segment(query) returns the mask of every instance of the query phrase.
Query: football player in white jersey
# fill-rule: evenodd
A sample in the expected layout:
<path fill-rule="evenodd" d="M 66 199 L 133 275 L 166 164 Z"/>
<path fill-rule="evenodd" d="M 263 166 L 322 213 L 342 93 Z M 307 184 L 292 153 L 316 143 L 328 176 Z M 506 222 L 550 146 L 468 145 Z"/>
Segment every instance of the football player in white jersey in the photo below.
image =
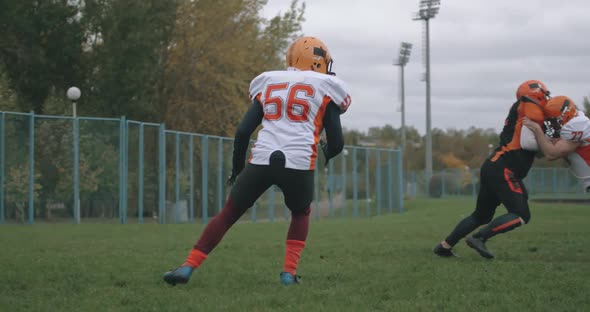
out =
<path fill-rule="evenodd" d="M 582 112 L 578 111 L 575 104 L 569 97 L 563 96 L 558 96 L 551 99 L 544 108 L 544 112 L 547 120 L 559 134 L 559 139 L 553 141 L 547 137 L 539 125 L 529 120 L 524 120 L 524 125 L 530 129 L 534 134 L 540 149 L 548 160 L 554 160 L 564 157 L 568 160 L 572 174 L 578 178 L 587 192 L 590 191 L 590 120 Z"/>
<path fill-rule="evenodd" d="M 194 269 L 198 268 L 220 241 L 226 232 L 255 202 L 269 187 L 276 185 L 283 191 L 285 204 L 291 212 L 291 222 L 287 236 L 284 268 L 280 275 L 281 284 L 287 285 L 299 283 L 296 268 L 308 234 L 310 207 L 314 192 L 314 170 L 316 166 L 320 133 L 325 130 L 328 144 L 320 144 L 327 162 L 342 151 L 344 143 L 339 116 L 346 111 L 352 102 L 346 84 L 331 72 L 332 58 L 327 46 L 315 37 L 303 37 L 294 42 L 288 49 L 286 56 L 287 70 L 263 72 L 251 82 L 249 92 L 252 103 L 237 129 L 234 144 L 232 174 L 227 183 L 234 185 L 222 211 L 210 221 L 182 266 L 164 274 L 164 280 L 171 285 L 188 282 Z M 245 165 L 246 152 L 251 135 L 259 125 L 263 125 L 252 148 L 249 163 Z"/>

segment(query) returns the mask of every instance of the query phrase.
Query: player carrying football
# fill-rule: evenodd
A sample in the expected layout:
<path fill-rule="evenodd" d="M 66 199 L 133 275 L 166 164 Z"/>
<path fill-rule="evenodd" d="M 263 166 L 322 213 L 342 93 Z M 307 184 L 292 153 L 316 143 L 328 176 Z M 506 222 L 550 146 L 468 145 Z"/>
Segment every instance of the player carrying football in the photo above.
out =
<path fill-rule="evenodd" d="M 291 212 L 291 221 L 286 240 L 286 251 L 283 271 L 280 275 L 281 283 L 285 285 L 295 284 L 299 282 L 296 270 L 308 233 L 310 209 L 314 191 L 314 170 L 316 166 L 320 134 L 324 128 L 328 144 L 321 144 L 327 161 L 340 153 L 344 145 L 340 117 L 349 107 L 351 100 L 346 84 L 331 72 L 332 58 L 326 45 L 315 37 L 303 37 L 294 42 L 288 49 L 286 56 L 287 70 L 264 72 L 251 81 L 249 92 L 253 103 L 237 128 L 234 144 L 232 174 L 227 183 L 234 185 L 222 211 L 211 220 L 181 266 L 164 274 L 163 279 L 170 285 L 188 282 L 194 269 L 199 267 L 233 224 L 242 216 L 269 187 L 276 185 L 283 191 L 285 204 Z M 245 159 L 250 136 L 261 123 L 262 127 L 252 148 L 249 162 L 245 167 Z"/>
<path fill-rule="evenodd" d="M 549 97 L 549 91 L 542 82 L 535 80 L 530 80 L 521 84 L 516 93 L 517 101 L 513 104 L 505 121 L 504 127 L 500 135 L 500 145 L 484 162 L 480 171 L 480 189 L 477 200 L 475 211 L 470 215 L 458 223 L 449 236 L 434 248 L 434 253 L 439 256 L 444 257 L 454 256 L 452 249 L 460 240 L 479 227 L 485 224 L 477 233 L 466 239 L 467 245 L 475 250 L 486 259 L 495 257 L 485 246 L 486 241 L 495 235 L 510 231 L 529 222 L 530 216 L 527 191 L 522 181 L 526 176 L 535 158 L 535 152 L 522 149 L 523 129 L 523 118 L 526 117 L 534 122 L 542 124 L 544 120 L 543 108 L 546 104 Z M 503 204 L 508 212 L 494 219 L 495 210 L 499 204 Z"/>
<path fill-rule="evenodd" d="M 549 100 L 544 109 L 546 120 L 554 129 L 559 135 L 559 139 L 553 142 L 544 132 L 538 124 L 526 118 L 524 120 L 524 125 L 529 128 L 533 132 L 539 147 L 547 159 L 554 160 L 565 157 L 570 165 L 570 170 L 581 182 L 587 193 L 590 191 L 590 120 L 582 112 L 578 111 L 575 104 L 569 97 L 563 96 L 558 96 Z"/>

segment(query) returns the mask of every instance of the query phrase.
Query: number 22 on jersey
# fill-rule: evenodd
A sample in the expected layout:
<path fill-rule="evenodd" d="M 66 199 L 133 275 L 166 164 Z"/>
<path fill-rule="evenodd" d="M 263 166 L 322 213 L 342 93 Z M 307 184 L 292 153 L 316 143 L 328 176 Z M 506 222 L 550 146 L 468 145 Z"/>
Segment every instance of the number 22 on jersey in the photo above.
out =
<path fill-rule="evenodd" d="M 308 115 L 310 110 L 310 104 L 307 99 L 305 99 L 297 96 L 302 93 L 307 97 L 310 98 L 314 97 L 315 91 L 311 85 L 303 84 L 295 84 L 291 86 L 287 83 L 281 83 L 268 85 L 265 92 L 265 99 L 263 103 L 264 113 L 264 119 L 271 121 L 275 121 L 279 120 L 283 117 L 284 113 L 291 122 L 305 122 L 309 121 Z M 285 103 L 282 98 L 276 94 L 281 93 L 285 93 L 286 90 L 287 98 L 287 102 Z"/>

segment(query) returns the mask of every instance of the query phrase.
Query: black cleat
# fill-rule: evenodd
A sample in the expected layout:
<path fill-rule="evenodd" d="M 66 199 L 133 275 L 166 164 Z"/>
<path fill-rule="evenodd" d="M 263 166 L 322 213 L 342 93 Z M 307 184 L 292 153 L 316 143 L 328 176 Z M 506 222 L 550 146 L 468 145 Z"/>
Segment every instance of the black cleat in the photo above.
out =
<path fill-rule="evenodd" d="M 487 249 L 485 245 L 485 241 L 480 238 L 470 237 L 466 239 L 466 241 L 467 245 L 471 248 L 475 249 L 482 257 L 489 259 L 493 259 L 494 255 L 489 251 Z"/>
<path fill-rule="evenodd" d="M 452 250 L 450 249 L 444 248 L 441 243 L 440 243 L 435 246 L 434 250 L 433 250 L 436 255 L 442 257 L 454 257 L 456 256 Z"/>

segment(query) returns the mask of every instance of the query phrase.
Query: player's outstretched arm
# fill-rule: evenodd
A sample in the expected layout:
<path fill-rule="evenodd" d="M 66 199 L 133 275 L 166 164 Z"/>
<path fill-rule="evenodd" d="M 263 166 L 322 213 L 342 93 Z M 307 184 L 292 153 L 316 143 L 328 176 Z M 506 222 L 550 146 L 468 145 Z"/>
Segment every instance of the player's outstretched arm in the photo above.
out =
<path fill-rule="evenodd" d="M 531 120 L 525 117 L 523 120 L 523 124 L 533 132 L 541 150 L 545 156 L 549 160 L 555 160 L 564 157 L 573 152 L 579 147 L 581 143 L 569 140 L 561 139 L 557 140 L 556 142 L 552 142 L 550 138 L 546 137 L 542 129 L 538 123 Z"/>
<path fill-rule="evenodd" d="M 228 181 L 228 184 L 233 184 L 240 172 L 244 169 L 247 150 L 251 135 L 260 124 L 261 124 L 264 113 L 261 104 L 255 97 L 252 104 L 238 126 L 236 132 L 234 142 L 232 165 L 232 173 Z"/>
<path fill-rule="evenodd" d="M 340 118 L 341 110 L 334 102 L 330 102 L 326 108 L 326 112 L 323 119 L 323 123 L 326 135 L 327 142 L 323 142 L 321 145 L 323 151 L 326 159 L 326 165 L 330 159 L 338 155 L 343 149 L 344 145 L 344 141 Z"/>

